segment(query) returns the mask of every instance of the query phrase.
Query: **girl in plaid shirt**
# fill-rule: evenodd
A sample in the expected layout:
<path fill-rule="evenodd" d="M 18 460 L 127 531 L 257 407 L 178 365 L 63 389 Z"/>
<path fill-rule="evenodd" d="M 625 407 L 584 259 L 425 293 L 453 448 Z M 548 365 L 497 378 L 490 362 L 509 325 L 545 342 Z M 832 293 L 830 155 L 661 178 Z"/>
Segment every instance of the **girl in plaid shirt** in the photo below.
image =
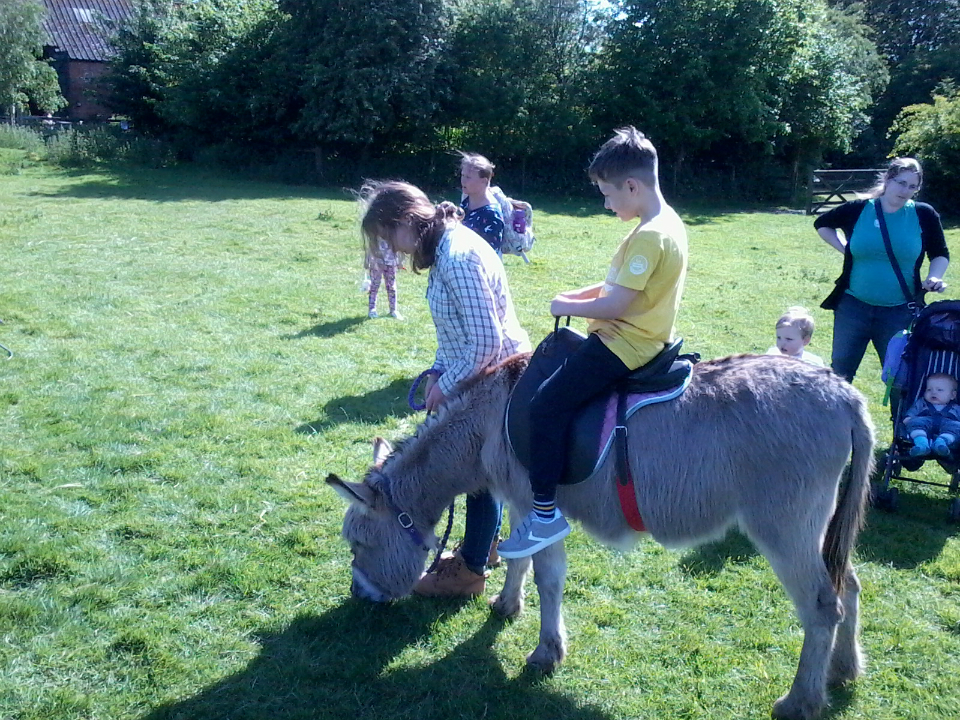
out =
<path fill-rule="evenodd" d="M 433 365 L 439 376 L 427 380 L 426 403 L 428 413 L 435 411 L 456 393 L 457 385 L 515 353 L 531 351 L 529 339 L 517 320 L 503 265 L 495 250 L 474 232 L 461 224 L 462 210 L 448 201 L 435 206 L 419 188 L 404 182 L 369 182 L 360 193 L 365 207 L 361 227 L 368 253 L 379 254 L 379 239 L 383 239 L 392 251 L 408 254 L 413 272 L 429 269 L 426 297 L 436 329 L 438 347 Z M 476 595 L 484 592 L 488 557 L 499 528 L 502 507 L 487 492 L 467 497 L 464 540 L 458 552 L 443 557 L 434 573 L 424 575 L 413 590 L 425 596 L 453 596 Z"/>

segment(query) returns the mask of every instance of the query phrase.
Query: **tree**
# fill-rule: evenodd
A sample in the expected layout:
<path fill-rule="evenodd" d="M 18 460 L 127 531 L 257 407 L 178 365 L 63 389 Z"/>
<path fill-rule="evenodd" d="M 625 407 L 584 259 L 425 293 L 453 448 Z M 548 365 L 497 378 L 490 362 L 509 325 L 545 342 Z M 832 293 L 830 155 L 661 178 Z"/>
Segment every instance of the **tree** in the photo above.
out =
<path fill-rule="evenodd" d="M 894 122 L 892 133 L 896 136 L 893 151 L 898 155 L 914 155 L 923 162 L 925 178 L 924 183 L 929 189 L 930 196 L 941 210 L 960 212 L 960 89 L 950 81 L 939 86 L 932 96 L 932 103 L 911 105 L 903 109 Z"/>
<path fill-rule="evenodd" d="M 844 10 L 828 7 L 816 2 L 809 2 L 805 7 L 800 42 L 792 59 L 787 77 L 781 117 L 789 129 L 778 144 L 784 153 L 792 162 L 796 180 L 804 167 L 818 165 L 825 152 L 850 152 L 853 140 L 868 126 L 874 100 L 885 88 L 888 76 L 885 65 L 869 37 L 869 28 L 864 26 L 861 12 L 855 7 Z"/>
<path fill-rule="evenodd" d="M 960 78 L 960 2 L 956 0 L 839 0 L 838 5 L 845 6 L 854 2 L 862 8 L 865 21 L 873 30 L 876 43 L 889 68 L 890 82 L 885 91 L 877 100 L 869 134 L 864 134 L 864 142 L 858 143 L 860 156 L 881 158 L 890 151 L 889 131 L 894 120 L 904 107 L 925 102 L 940 83 L 951 78 Z"/>
<path fill-rule="evenodd" d="M 597 124 L 637 124 L 662 148 L 673 171 L 679 174 L 686 162 L 728 169 L 732 177 L 739 168 L 770 168 L 771 160 L 789 159 L 796 175 L 799 167 L 832 147 L 845 147 L 865 122 L 864 116 L 883 71 L 855 16 L 830 13 L 822 0 L 625 0 L 612 24 L 598 67 Z"/>
<path fill-rule="evenodd" d="M 134 13 L 117 27 L 112 41 L 116 53 L 112 61 L 110 106 L 117 113 L 130 117 L 141 132 L 179 138 L 185 143 L 202 144 L 204 138 L 222 138 L 225 118 L 224 106 L 245 89 L 231 73 L 239 72 L 235 56 L 239 48 L 262 39 L 255 31 L 274 6 L 272 0 L 248 0 L 240 4 L 234 0 L 200 0 L 187 4 L 165 0 L 140 0 Z M 247 58 L 240 53 L 256 72 L 256 58 Z M 221 64 L 230 64 L 230 73 L 221 72 Z"/>
<path fill-rule="evenodd" d="M 597 119 L 603 125 L 637 124 L 671 157 L 678 171 L 686 159 L 699 157 L 721 142 L 732 162 L 760 151 L 785 130 L 780 115 L 783 81 L 800 41 L 800 30 L 793 5 L 770 0 L 626 0 L 611 26 L 599 65 Z"/>
<path fill-rule="evenodd" d="M 281 0 L 279 9 L 287 15 L 272 38 L 273 56 L 267 71 L 272 78 L 282 74 L 294 79 L 291 97 L 276 99 L 294 107 L 293 133 L 304 144 L 335 150 L 367 152 L 377 148 L 399 150 L 409 143 L 428 143 L 439 102 L 447 90 L 436 81 L 449 21 L 443 0 Z"/>
<path fill-rule="evenodd" d="M 5 0 L 0 5 L 0 107 L 9 108 L 11 121 L 16 112 L 26 109 L 32 103 L 43 112 L 54 112 L 67 104 L 61 94 L 56 73 L 48 63 L 41 59 L 43 40 L 42 20 L 44 15 L 44 8 L 32 0 Z"/>
<path fill-rule="evenodd" d="M 475 149 L 506 162 L 543 169 L 543 174 L 555 174 L 564 164 L 576 168 L 577 177 L 581 179 L 584 156 L 596 142 L 596 133 L 590 121 L 586 89 L 602 27 L 595 3 L 582 0 L 477 0 L 462 7 L 457 15 L 448 53 L 452 67 L 453 94 L 441 118 L 454 145 Z"/>

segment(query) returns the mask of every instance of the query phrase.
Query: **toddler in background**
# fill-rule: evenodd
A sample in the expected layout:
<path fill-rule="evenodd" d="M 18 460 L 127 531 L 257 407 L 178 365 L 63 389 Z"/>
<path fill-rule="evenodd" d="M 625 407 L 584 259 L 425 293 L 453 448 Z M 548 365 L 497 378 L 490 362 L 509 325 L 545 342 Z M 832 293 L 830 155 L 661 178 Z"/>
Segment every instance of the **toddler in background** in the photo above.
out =
<path fill-rule="evenodd" d="M 783 355 L 802 360 L 816 366 L 824 367 L 825 363 L 820 357 L 807 351 L 806 347 L 811 341 L 815 325 L 812 317 L 804 307 L 794 306 L 787 309 L 785 313 L 779 318 L 776 324 L 776 345 L 767 350 L 766 355 Z"/>
<path fill-rule="evenodd" d="M 943 457 L 949 456 L 952 447 L 960 436 L 960 407 L 956 402 L 958 382 L 954 377 L 945 373 L 935 373 L 928 376 L 924 394 L 907 411 L 903 420 L 904 428 L 914 443 L 909 455 L 917 457 L 929 455 L 931 451 Z M 931 445 L 930 436 L 935 438 Z"/>
<path fill-rule="evenodd" d="M 389 305 L 389 316 L 400 320 L 402 318 L 397 309 L 396 274 L 397 269 L 401 264 L 401 257 L 391 249 L 385 241 L 379 240 L 379 255 L 368 253 L 365 259 L 365 267 L 369 270 L 370 280 L 368 310 L 368 318 L 377 318 L 378 314 L 376 308 L 379 289 L 383 280 L 386 287 Z"/>

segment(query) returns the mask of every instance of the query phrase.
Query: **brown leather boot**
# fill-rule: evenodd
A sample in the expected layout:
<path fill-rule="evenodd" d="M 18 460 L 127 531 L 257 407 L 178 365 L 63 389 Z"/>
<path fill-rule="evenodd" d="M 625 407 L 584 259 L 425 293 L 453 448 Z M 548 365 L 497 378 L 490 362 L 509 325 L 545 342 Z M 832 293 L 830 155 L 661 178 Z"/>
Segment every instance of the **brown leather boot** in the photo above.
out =
<path fill-rule="evenodd" d="M 481 595 L 485 589 L 485 583 L 488 573 L 478 574 L 468 568 L 459 552 L 454 553 L 445 553 L 432 573 L 424 573 L 413 588 L 415 594 L 425 597 L 470 597 Z"/>
<path fill-rule="evenodd" d="M 500 540 L 500 536 L 495 536 L 492 542 L 487 562 L 487 568 L 498 568 L 501 564 L 501 559 L 497 549 Z"/>

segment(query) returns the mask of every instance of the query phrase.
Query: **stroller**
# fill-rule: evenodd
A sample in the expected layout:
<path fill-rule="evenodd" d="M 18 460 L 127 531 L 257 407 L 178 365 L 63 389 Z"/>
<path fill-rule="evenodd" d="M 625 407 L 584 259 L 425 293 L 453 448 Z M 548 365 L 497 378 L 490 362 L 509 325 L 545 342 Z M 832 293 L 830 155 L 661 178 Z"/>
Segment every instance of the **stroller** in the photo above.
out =
<path fill-rule="evenodd" d="M 891 395 L 894 407 L 893 416 L 894 439 L 884 458 L 882 480 L 871 487 L 871 498 L 874 506 L 893 512 L 898 509 L 899 489 L 889 483 L 893 479 L 948 488 L 952 496 L 948 514 L 948 522 L 960 522 L 960 449 L 960 441 L 952 448 L 949 457 L 933 454 L 916 457 L 909 454 L 914 444 L 903 426 L 903 419 L 911 405 L 924 395 L 927 377 L 935 373 L 945 373 L 960 379 L 960 300 L 945 300 L 932 303 L 923 309 L 915 320 L 912 331 L 906 333 L 901 352 L 889 350 L 884 363 L 884 379 L 891 383 Z M 928 460 L 935 460 L 951 477 L 949 484 L 929 481 L 903 475 L 902 471 L 916 472 Z M 895 348 L 895 341 L 891 341 L 891 348 Z"/>

